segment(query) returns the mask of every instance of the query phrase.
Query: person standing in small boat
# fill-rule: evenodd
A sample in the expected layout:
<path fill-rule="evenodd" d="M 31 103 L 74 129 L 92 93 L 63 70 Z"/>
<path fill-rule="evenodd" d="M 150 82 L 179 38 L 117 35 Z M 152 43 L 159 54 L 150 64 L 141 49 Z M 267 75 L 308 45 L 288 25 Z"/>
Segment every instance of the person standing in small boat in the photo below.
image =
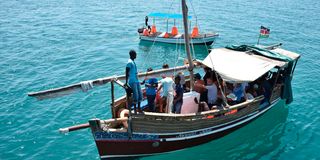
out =
<path fill-rule="evenodd" d="M 132 90 L 133 94 L 133 99 L 134 111 L 136 114 L 137 110 L 136 105 L 138 105 L 138 111 L 141 112 L 142 112 L 140 105 L 140 104 L 142 100 L 142 93 L 140 83 L 138 79 L 138 76 L 137 67 L 134 60 L 136 59 L 136 53 L 134 50 L 130 50 L 129 54 L 130 56 L 130 58 L 126 66 L 126 79 L 125 86 L 128 86 L 128 82 L 129 84 L 129 85 Z"/>

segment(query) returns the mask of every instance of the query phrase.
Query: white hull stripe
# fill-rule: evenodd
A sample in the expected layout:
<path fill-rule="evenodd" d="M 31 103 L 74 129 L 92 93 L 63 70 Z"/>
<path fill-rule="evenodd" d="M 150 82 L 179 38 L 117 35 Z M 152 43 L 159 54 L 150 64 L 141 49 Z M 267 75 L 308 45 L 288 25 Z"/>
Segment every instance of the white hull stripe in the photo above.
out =
<path fill-rule="evenodd" d="M 153 37 L 149 37 L 141 36 L 140 38 L 141 40 L 160 42 L 168 43 L 172 43 L 185 44 L 184 39 L 174 38 L 167 38 Z M 213 37 L 207 37 L 199 39 L 193 39 L 192 38 L 191 43 L 196 44 L 200 44 L 212 42 L 215 40 L 215 36 L 211 36 Z"/>
<path fill-rule="evenodd" d="M 151 153 L 149 154 L 139 154 L 125 155 L 108 155 L 100 156 L 100 159 L 114 158 L 125 157 L 132 157 L 147 156 L 159 154 L 163 154 L 161 153 Z M 166 153 L 168 153 L 167 151 Z"/>

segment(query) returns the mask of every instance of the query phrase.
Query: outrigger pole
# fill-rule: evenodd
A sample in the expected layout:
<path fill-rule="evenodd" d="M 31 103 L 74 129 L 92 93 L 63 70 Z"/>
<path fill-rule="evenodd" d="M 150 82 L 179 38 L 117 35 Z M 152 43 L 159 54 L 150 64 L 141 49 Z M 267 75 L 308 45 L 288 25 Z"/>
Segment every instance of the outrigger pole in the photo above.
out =
<path fill-rule="evenodd" d="M 81 81 L 80 83 L 72 84 L 70 85 L 57 88 L 50 89 L 36 92 L 30 92 L 29 91 L 28 96 L 35 97 L 39 100 L 41 100 L 58 97 L 67 95 L 77 91 L 81 91 L 82 90 Z M 144 77 L 147 75 L 159 76 L 164 73 L 171 73 L 175 71 L 182 71 L 187 69 L 187 67 L 190 68 L 186 65 L 182 66 L 180 66 L 172 68 L 166 69 L 155 70 L 155 71 L 139 73 L 138 76 L 140 78 Z M 93 87 L 95 86 L 99 86 L 103 85 L 112 81 L 120 80 L 124 80 L 125 79 L 125 75 L 120 75 L 118 76 L 113 76 L 101 78 L 93 80 L 88 80 L 92 83 Z M 192 65 L 194 64 L 192 63 L 191 63 Z"/>
<path fill-rule="evenodd" d="M 184 0 L 182 0 L 182 9 L 183 19 L 184 27 L 184 31 L 185 37 L 184 35 L 185 43 L 185 48 L 187 53 L 189 64 L 189 65 L 188 69 L 190 73 L 190 90 L 192 91 L 194 87 L 194 75 L 193 71 L 194 65 L 192 59 L 192 57 L 190 51 L 189 32 L 188 34 L 188 10 L 186 5 L 186 1 Z"/>

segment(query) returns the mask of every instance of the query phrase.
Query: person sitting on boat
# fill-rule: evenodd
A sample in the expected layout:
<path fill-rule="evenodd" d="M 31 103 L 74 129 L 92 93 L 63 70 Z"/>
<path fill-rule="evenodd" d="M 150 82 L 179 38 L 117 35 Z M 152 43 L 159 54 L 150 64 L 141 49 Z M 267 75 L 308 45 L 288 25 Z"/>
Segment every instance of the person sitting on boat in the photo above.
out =
<path fill-rule="evenodd" d="M 157 91 L 156 90 L 158 86 L 158 82 L 157 78 L 153 77 L 146 77 L 145 83 L 146 91 L 146 95 L 148 103 L 148 107 L 150 112 L 155 112 L 155 102 L 154 104 L 155 100 Z M 148 67 L 147 72 L 151 72 L 153 69 Z"/>
<path fill-rule="evenodd" d="M 207 85 L 197 85 L 197 87 L 201 87 L 207 90 L 207 103 L 210 110 L 216 103 L 216 101 L 218 97 L 218 93 L 217 86 L 213 82 L 211 78 L 207 78 L 206 81 L 207 79 Z"/>
<path fill-rule="evenodd" d="M 257 96 L 257 94 L 254 89 L 253 86 L 249 86 L 246 91 L 246 95 L 248 100 L 255 99 L 253 98 Z"/>
<path fill-rule="evenodd" d="M 184 91 L 188 90 L 187 89 L 187 87 L 185 83 L 187 83 L 185 81 L 185 77 L 183 72 L 179 72 L 178 74 L 181 80 L 180 83 L 181 84 Z"/>
<path fill-rule="evenodd" d="M 197 72 L 194 76 L 195 81 L 194 86 L 194 91 L 198 92 L 200 95 L 200 102 L 205 101 L 207 101 L 207 97 L 205 96 L 207 96 L 206 92 L 207 92 L 205 88 L 201 86 L 204 86 L 205 84 L 203 80 L 201 80 L 201 75 L 198 73 Z"/>
<path fill-rule="evenodd" d="M 181 78 L 179 74 L 175 76 L 175 93 L 176 93 L 174 97 L 173 104 L 173 111 L 171 112 L 178 114 L 180 114 L 181 110 L 181 107 L 183 103 L 183 95 L 184 91 L 181 84 L 180 85 L 181 79 Z"/>
<path fill-rule="evenodd" d="M 254 92 L 252 92 L 256 94 L 252 96 L 256 97 L 260 95 L 263 95 L 263 90 L 261 86 L 260 86 L 256 83 L 255 83 L 251 86 L 253 86 Z"/>
<path fill-rule="evenodd" d="M 160 103 L 160 112 L 164 112 L 163 111 L 164 104 L 166 104 L 165 109 L 166 109 L 166 113 L 171 113 L 172 109 L 173 95 L 173 83 L 174 85 L 173 79 L 169 76 L 165 75 L 167 74 L 163 74 L 161 75 L 163 79 L 159 81 L 161 82 L 161 83 L 159 87 L 157 92 L 159 92 L 162 88 L 162 92 L 160 94 L 162 103 Z"/>
<path fill-rule="evenodd" d="M 143 36 L 149 36 L 150 34 L 147 28 L 144 28 L 143 31 Z"/>
<path fill-rule="evenodd" d="M 211 109 L 213 105 L 214 106 L 216 104 L 217 96 L 217 87 L 211 78 L 207 78 L 207 85 L 204 87 L 207 89 L 208 93 L 207 97 L 208 99 L 208 103 L 209 109 Z"/>
<path fill-rule="evenodd" d="M 272 86 L 271 83 L 268 81 L 267 76 L 266 76 L 263 81 L 261 85 L 263 90 L 263 94 L 265 98 L 262 102 L 263 103 L 265 102 L 269 102 L 269 100 L 271 96 L 272 88 L 271 90 Z"/>
<path fill-rule="evenodd" d="M 134 110 L 135 114 L 137 112 L 136 107 L 137 103 L 139 112 L 142 112 L 140 106 L 140 104 L 142 100 L 142 93 L 140 83 L 137 76 L 138 72 L 137 71 L 137 67 L 134 60 L 136 59 L 136 57 L 137 53 L 133 50 L 129 50 L 131 51 L 129 52 L 130 58 L 126 66 L 126 76 L 125 87 L 126 85 L 127 87 L 129 82 L 129 87 L 132 89 L 133 95 L 133 100 Z"/>
<path fill-rule="evenodd" d="M 149 24 L 147 28 L 148 28 L 148 32 L 150 36 L 151 33 L 151 28 Z"/>
<path fill-rule="evenodd" d="M 233 93 L 236 97 L 236 98 L 235 102 L 238 103 L 244 102 L 247 98 L 246 97 L 244 86 L 244 85 L 240 83 L 236 83 L 234 84 Z"/>
<path fill-rule="evenodd" d="M 223 108 L 222 102 L 221 105 L 215 105 L 210 108 L 212 109 L 210 109 L 208 105 L 205 101 L 200 101 L 199 103 L 197 98 L 194 98 L 194 101 L 197 105 L 198 103 L 198 112 L 201 112 L 206 111 L 213 110 L 221 108 Z M 220 100 L 222 101 L 221 99 L 217 99 L 217 103 L 219 101 L 220 104 Z"/>
<path fill-rule="evenodd" d="M 214 73 L 211 69 L 212 68 L 206 67 L 202 68 L 204 69 L 205 74 L 203 78 L 205 85 L 207 85 L 207 80 L 206 82 L 207 78 L 209 78 L 213 77 Z"/>

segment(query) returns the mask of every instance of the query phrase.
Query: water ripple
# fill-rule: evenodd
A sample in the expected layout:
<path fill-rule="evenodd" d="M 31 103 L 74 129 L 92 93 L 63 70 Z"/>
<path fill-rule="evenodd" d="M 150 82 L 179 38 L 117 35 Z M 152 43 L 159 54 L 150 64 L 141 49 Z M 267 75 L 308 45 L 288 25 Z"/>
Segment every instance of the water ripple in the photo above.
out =
<path fill-rule="evenodd" d="M 61 98 L 43 101 L 38 101 L 27 96 L 27 92 L 53 88 L 85 80 L 93 79 L 123 73 L 129 50 L 134 48 L 138 53 L 137 66 L 142 71 L 149 67 L 159 68 L 164 62 L 174 66 L 176 61 L 173 57 L 185 57 L 184 47 L 180 48 L 174 45 L 168 45 L 140 43 L 137 34 L 137 28 L 144 24 L 144 16 L 151 12 L 182 12 L 179 8 L 180 4 L 169 0 L 136 1 L 132 0 L 120 1 L 113 0 L 105 1 L 36 1 L 30 0 L 26 1 L 0 1 L 0 60 L 0 123 L 2 127 L 0 134 L 0 159 L 80 159 L 99 159 L 98 154 L 89 129 L 66 135 L 58 134 L 57 129 L 67 126 L 84 123 L 89 119 L 97 117 L 102 118 L 111 118 L 109 85 L 100 87 L 86 93 L 78 93 Z M 142 159 L 205 159 L 320 159 L 316 151 L 320 150 L 319 145 L 319 94 L 320 86 L 318 82 L 320 78 L 319 48 L 320 44 L 319 31 L 320 11 L 320 2 L 308 0 L 304 1 L 290 0 L 272 1 L 240 1 L 232 0 L 223 2 L 214 0 L 191 1 L 194 5 L 201 31 L 217 31 L 221 34 L 213 48 L 222 47 L 231 43 L 238 44 L 242 43 L 251 44 L 256 44 L 260 25 L 264 25 L 271 28 L 270 38 L 260 40 L 264 44 L 268 44 L 282 42 L 284 48 L 300 53 L 302 56 L 297 66 L 293 81 L 294 101 L 288 108 L 276 109 L 268 113 L 247 126 L 225 137 L 201 146 L 177 152 Z M 195 56 L 200 60 L 207 55 L 207 48 L 197 46 Z M 157 27 L 165 29 L 165 22 L 157 21 Z M 116 95 L 120 97 L 120 89 L 116 89 Z M 190 14 L 194 12 L 189 5 Z M 170 8 L 171 2 L 175 8 Z M 183 63 L 180 58 L 178 64 Z"/>

